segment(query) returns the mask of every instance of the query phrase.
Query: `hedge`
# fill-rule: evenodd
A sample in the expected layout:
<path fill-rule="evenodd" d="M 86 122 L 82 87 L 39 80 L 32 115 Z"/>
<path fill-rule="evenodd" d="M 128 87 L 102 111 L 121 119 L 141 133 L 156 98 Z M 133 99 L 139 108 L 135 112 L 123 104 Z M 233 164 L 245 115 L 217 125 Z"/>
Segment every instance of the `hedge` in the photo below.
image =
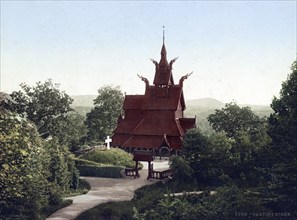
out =
<path fill-rule="evenodd" d="M 100 166 L 103 164 L 92 161 L 80 158 L 75 158 L 72 160 L 74 160 L 76 165 L 80 165 L 93 166 Z"/>
<path fill-rule="evenodd" d="M 116 178 L 122 178 L 122 176 L 121 171 L 125 168 L 121 166 L 102 166 L 84 165 L 76 165 L 76 166 L 79 171 L 81 176 L 88 176 L 97 177 Z"/>
<path fill-rule="evenodd" d="M 135 165 L 132 155 L 131 155 L 124 151 L 118 148 L 111 148 L 110 150 L 97 148 L 95 149 L 90 151 L 85 154 L 82 155 L 78 158 L 96 162 L 97 163 L 115 165 L 115 166 L 134 167 Z"/>

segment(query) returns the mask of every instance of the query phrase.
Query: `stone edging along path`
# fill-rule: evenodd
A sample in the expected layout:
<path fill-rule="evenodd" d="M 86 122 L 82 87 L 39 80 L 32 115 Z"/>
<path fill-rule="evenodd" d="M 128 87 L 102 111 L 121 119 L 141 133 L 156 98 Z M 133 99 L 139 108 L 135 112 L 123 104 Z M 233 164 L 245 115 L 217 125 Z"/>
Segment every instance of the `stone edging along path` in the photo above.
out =
<path fill-rule="evenodd" d="M 141 177 L 135 179 L 130 177 L 126 177 L 119 179 L 105 178 L 87 177 L 83 177 L 86 181 L 90 183 L 91 189 L 87 194 L 66 198 L 73 200 L 73 203 L 70 205 L 57 211 L 47 218 L 47 220 L 70 220 L 74 219 L 78 216 L 83 212 L 96 206 L 102 203 L 105 203 L 111 201 L 128 201 L 132 199 L 134 194 L 135 190 L 143 186 L 151 184 L 156 182 L 158 180 L 147 181 L 147 167 L 144 167 L 144 169 L 139 171 Z M 158 168 L 168 167 L 168 163 L 161 162 L 156 164 Z"/>

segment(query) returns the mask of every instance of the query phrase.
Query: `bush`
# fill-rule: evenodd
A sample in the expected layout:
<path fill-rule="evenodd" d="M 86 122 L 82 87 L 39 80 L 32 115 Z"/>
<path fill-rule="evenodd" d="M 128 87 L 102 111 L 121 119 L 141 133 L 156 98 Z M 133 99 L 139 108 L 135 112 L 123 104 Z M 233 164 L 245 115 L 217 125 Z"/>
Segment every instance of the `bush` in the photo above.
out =
<path fill-rule="evenodd" d="M 83 179 L 79 179 L 79 190 L 82 190 L 84 194 L 88 192 L 86 191 L 89 191 L 91 188 L 90 184 L 85 180 Z"/>
<path fill-rule="evenodd" d="M 62 201 L 57 204 L 52 205 L 48 206 L 44 209 L 42 213 L 44 217 L 48 217 L 49 216 L 58 210 L 68 206 L 72 204 L 74 202 L 71 200 L 64 200 Z"/>
<path fill-rule="evenodd" d="M 133 167 L 135 166 L 135 162 L 133 160 L 132 155 L 131 155 L 126 152 L 122 150 L 117 148 L 114 148 L 109 150 L 105 149 L 95 149 L 85 154 L 80 156 L 79 158 L 95 162 L 97 163 L 114 165 L 116 166 Z"/>
<path fill-rule="evenodd" d="M 117 166 L 100 166 L 82 165 L 78 165 L 76 166 L 79 171 L 81 176 L 88 176 L 97 177 L 116 178 L 122 178 L 121 172 L 124 168 L 125 167 Z"/>

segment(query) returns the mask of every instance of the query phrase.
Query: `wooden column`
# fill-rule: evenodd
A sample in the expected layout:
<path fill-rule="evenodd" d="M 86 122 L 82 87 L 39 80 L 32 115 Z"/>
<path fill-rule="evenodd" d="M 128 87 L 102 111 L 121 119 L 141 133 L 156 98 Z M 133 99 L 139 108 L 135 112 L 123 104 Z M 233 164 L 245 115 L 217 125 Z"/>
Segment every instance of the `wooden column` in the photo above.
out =
<path fill-rule="evenodd" d="M 153 164 L 152 166 L 151 161 L 148 161 L 148 175 L 147 180 L 149 180 L 152 176 L 153 166 L 152 168 Z"/>
<path fill-rule="evenodd" d="M 135 167 L 136 177 L 140 177 L 138 170 L 138 161 L 136 159 L 135 164 L 136 162 Z"/>

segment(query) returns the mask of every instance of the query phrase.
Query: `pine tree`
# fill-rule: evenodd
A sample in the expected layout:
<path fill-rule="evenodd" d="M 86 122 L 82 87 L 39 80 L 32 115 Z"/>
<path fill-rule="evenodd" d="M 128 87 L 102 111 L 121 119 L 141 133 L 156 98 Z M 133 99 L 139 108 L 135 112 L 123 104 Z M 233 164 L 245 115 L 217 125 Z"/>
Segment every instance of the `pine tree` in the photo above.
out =
<path fill-rule="evenodd" d="M 282 85 L 279 98 L 274 97 L 271 106 L 274 111 L 269 118 L 269 134 L 272 139 L 272 145 L 271 149 L 273 153 L 274 164 L 272 167 L 272 192 L 276 197 L 275 209 L 282 211 L 291 211 L 293 215 L 297 215 L 297 176 L 296 172 L 297 164 L 297 59 L 292 66 L 292 73 L 288 75 L 287 80 Z"/>

